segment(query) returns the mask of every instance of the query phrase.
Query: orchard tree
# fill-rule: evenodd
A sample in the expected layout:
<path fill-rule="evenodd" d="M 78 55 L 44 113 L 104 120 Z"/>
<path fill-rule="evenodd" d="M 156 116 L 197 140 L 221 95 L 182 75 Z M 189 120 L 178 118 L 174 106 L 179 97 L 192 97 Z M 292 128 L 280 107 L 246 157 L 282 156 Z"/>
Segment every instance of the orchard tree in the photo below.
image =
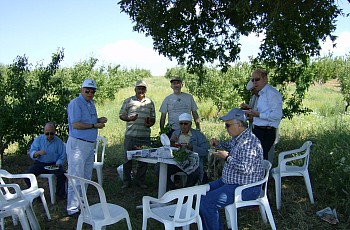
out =
<path fill-rule="evenodd" d="M 270 77 L 272 85 L 279 85 L 282 91 L 289 82 L 296 82 L 295 92 L 285 102 L 287 112 L 297 113 L 305 111 L 301 106 L 302 100 L 313 78 L 308 76 L 307 67 L 311 57 L 319 55 L 320 48 L 320 41 L 325 41 L 328 37 L 333 43 L 337 37 L 332 34 L 336 28 L 335 23 L 338 16 L 343 14 L 341 9 L 337 5 L 335 0 L 292 0 L 288 1 L 282 0 L 257 0 L 253 1 L 243 0 L 234 1 L 230 0 L 148 0 L 120 0 L 119 4 L 122 12 L 126 13 L 136 25 L 132 28 L 136 31 L 152 37 L 154 48 L 161 54 L 170 59 L 176 59 L 180 65 L 186 65 L 190 71 L 199 73 L 199 84 L 203 84 L 205 74 L 201 74 L 205 70 L 204 66 L 209 63 L 217 63 L 223 72 L 227 71 L 229 66 L 239 59 L 241 47 L 240 40 L 241 36 L 246 36 L 253 34 L 261 38 L 260 50 L 252 62 L 254 67 L 262 67 L 271 72 Z"/>

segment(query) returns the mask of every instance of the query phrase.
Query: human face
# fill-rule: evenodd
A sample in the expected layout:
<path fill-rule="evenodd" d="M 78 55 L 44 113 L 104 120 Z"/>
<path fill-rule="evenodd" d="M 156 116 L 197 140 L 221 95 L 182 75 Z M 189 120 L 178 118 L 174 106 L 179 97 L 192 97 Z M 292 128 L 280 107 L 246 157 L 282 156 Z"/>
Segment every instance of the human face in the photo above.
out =
<path fill-rule="evenodd" d="M 235 137 L 237 136 L 243 131 L 241 125 L 238 121 L 232 120 L 230 120 L 225 122 L 225 127 L 230 136 Z"/>
<path fill-rule="evenodd" d="M 179 121 L 179 125 L 182 133 L 187 134 L 189 131 L 191 127 L 192 122 L 188 121 Z"/>
<path fill-rule="evenodd" d="M 56 131 L 54 126 L 49 124 L 45 125 L 44 129 L 44 133 L 48 141 L 50 141 L 54 138 Z"/>
<path fill-rule="evenodd" d="M 92 100 L 96 91 L 96 89 L 92 88 L 81 88 L 81 93 L 85 100 L 89 102 L 91 100 Z"/>
<path fill-rule="evenodd" d="M 262 74 L 258 71 L 254 71 L 252 75 L 252 78 L 251 79 L 253 83 L 255 91 L 258 92 L 267 84 L 267 76 L 266 76 Z"/>
<path fill-rule="evenodd" d="M 135 87 L 135 89 L 136 97 L 140 100 L 144 98 L 145 98 L 145 94 L 147 90 L 147 88 L 143 86 L 139 86 Z"/>
<path fill-rule="evenodd" d="M 171 82 L 171 87 L 173 90 L 174 94 L 180 94 L 181 92 L 181 90 L 182 86 L 183 86 L 181 81 L 180 81 L 175 80 Z"/>

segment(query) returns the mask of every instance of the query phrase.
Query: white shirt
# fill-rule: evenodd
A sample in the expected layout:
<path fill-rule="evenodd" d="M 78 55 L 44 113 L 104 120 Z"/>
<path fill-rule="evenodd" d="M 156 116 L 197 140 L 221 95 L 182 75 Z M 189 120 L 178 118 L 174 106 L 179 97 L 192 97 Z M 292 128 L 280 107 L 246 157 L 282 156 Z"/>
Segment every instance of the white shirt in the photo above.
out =
<path fill-rule="evenodd" d="M 259 92 L 259 96 L 257 104 L 257 110 L 260 114 L 259 117 L 254 117 L 253 121 L 253 125 L 258 126 L 271 126 L 277 128 L 278 128 L 279 125 L 283 115 L 282 108 L 282 97 L 281 93 L 270 85 L 266 84 L 263 89 L 262 88 Z"/>

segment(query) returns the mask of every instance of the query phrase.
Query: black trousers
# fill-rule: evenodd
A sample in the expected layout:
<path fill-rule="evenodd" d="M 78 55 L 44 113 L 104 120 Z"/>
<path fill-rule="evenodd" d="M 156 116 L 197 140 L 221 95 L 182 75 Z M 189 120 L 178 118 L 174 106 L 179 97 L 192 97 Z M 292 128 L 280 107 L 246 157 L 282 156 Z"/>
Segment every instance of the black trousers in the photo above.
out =
<path fill-rule="evenodd" d="M 268 129 L 258 128 L 254 127 L 252 131 L 260 141 L 262 145 L 264 155 L 264 159 L 267 160 L 268 160 L 268 153 L 270 149 L 274 143 L 276 136 L 276 129 Z"/>

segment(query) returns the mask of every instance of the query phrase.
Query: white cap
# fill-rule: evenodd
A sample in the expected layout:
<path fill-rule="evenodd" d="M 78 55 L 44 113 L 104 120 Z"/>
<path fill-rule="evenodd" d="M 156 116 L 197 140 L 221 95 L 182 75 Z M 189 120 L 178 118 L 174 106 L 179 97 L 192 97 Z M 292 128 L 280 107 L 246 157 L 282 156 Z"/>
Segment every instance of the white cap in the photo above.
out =
<path fill-rule="evenodd" d="M 253 83 L 250 79 L 246 86 L 246 89 L 249 91 L 251 91 L 254 87 Z"/>
<path fill-rule="evenodd" d="M 179 116 L 179 121 L 192 121 L 192 116 L 191 115 L 187 113 L 184 113 Z"/>
<path fill-rule="evenodd" d="M 92 88 L 96 89 L 97 88 L 96 83 L 94 80 L 90 79 L 86 79 L 86 81 L 85 79 L 82 85 L 82 88 Z"/>

